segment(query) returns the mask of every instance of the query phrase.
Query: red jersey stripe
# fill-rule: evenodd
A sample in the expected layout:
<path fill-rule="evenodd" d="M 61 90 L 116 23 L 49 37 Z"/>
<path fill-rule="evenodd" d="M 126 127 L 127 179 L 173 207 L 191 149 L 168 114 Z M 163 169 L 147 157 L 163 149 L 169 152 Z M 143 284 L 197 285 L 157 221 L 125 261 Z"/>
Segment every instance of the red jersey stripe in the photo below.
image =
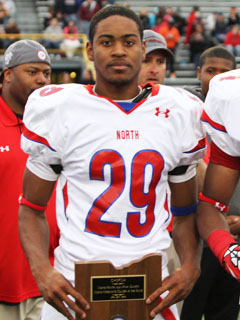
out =
<path fill-rule="evenodd" d="M 192 153 L 197 151 L 206 147 L 206 137 L 202 138 L 204 139 L 199 140 L 198 144 L 192 149 L 189 151 L 183 152 L 186 153 Z"/>
<path fill-rule="evenodd" d="M 25 126 L 23 130 L 23 135 L 28 139 L 36 142 L 39 143 L 46 145 L 48 148 L 55 152 L 57 151 L 51 147 L 48 141 L 44 138 L 27 129 Z"/>
<path fill-rule="evenodd" d="M 223 151 L 212 141 L 211 144 L 211 150 L 210 157 L 210 161 L 216 164 L 218 164 L 232 169 L 239 170 L 240 170 L 240 157 L 234 157 L 228 154 Z"/>
<path fill-rule="evenodd" d="M 201 119 L 203 122 L 207 122 L 210 125 L 215 129 L 220 131 L 227 132 L 225 127 L 223 125 L 219 124 L 218 123 L 211 120 L 211 119 L 203 109 L 202 117 L 201 115 Z"/>

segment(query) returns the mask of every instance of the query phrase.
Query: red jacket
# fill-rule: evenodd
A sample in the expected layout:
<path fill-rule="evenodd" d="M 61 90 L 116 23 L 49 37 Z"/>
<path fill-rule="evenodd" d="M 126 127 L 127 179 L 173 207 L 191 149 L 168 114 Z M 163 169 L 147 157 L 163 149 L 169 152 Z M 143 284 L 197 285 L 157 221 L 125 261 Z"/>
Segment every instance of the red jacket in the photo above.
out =
<path fill-rule="evenodd" d="M 36 297 L 41 295 L 39 291 L 36 283 L 32 275 L 28 262 L 21 247 L 18 232 L 18 211 L 19 209 L 18 198 L 22 190 L 22 180 L 26 162 L 27 156 L 20 148 L 20 139 L 23 123 L 0 97 L 0 191 L 0 201 L 1 205 L 0 210 L 0 227 L 1 225 L 0 240 L 1 245 L 0 254 L 0 301 L 15 303 L 21 302 L 32 297 Z M 53 264 L 53 250 L 58 244 L 59 232 L 56 220 L 55 205 L 55 193 L 51 199 L 46 213 L 50 229 L 50 260 Z"/>

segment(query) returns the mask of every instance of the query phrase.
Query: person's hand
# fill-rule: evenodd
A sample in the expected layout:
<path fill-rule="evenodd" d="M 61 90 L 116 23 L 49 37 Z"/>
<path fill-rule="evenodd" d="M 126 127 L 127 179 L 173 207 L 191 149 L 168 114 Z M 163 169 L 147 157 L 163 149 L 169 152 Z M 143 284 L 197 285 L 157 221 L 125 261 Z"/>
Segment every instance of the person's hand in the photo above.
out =
<path fill-rule="evenodd" d="M 240 281 L 240 246 L 236 243 L 232 243 L 234 244 L 231 244 L 225 253 L 222 260 L 222 264 L 225 269 L 228 273 L 239 281 Z"/>
<path fill-rule="evenodd" d="M 230 231 L 232 235 L 236 235 L 240 234 L 240 216 L 234 215 L 230 215 L 226 217 L 226 219 L 230 229 Z"/>
<path fill-rule="evenodd" d="M 160 303 L 151 311 L 150 316 L 153 318 L 159 313 L 166 308 L 184 299 L 191 291 L 200 274 L 200 270 L 199 268 L 189 264 L 185 264 L 175 270 L 172 274 L 165 278 L 162 282 L 162 286 L 156 290 L 147 298 L 146 303 L 149 304 L 153 302 L 153 301 L 157 299 L 159 300 L 159 296 L 166 291 L 169 291 L 168 295 L 162 300 L 160 300 Z"/>
<path fill-rule="evenodd" d="M 85 311 L 89 309 L 89 305 L 87 301 L 83 298 L 79 292 L 77 292 L 70 282 L 60 273 L 50 265 L 45 268 L 41 269 L 41 273 L 36 277 L 39 289 L 45 301 L 51 305 L 70 320 L 74 320 L 74 317 L 70 313 L 67 306 L 73 310 L 81 319 L 85 319 L 86 315 Z M 71 299 L 75 299 L 75 301 Z M 71 296 L 72 298 L 68 297 Z"/>

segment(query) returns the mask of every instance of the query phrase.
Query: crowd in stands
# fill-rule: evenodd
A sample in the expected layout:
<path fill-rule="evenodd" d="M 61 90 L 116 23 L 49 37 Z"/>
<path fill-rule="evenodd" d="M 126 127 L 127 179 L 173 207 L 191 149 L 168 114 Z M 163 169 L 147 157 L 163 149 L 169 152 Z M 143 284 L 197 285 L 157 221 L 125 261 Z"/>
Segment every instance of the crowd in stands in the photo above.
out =
<path fill-rule="evenodd" d="M 165 37 L 168 48 L 176 53 L 181 37 L 184 38 L 184 44 L 189 51 L 189 56 L 190 62 L 194 63 L 196 68 L 199 64 L 199 59 L 201 54 L 204 50 L 217 44 L 221 44 L 229 49 L 236 56 L 240 56 L 240 19 L 236 7 L 230 7 L 228 17 L 220 12 L 211 12 L 208 16 L 203 18 L 200 6 L 194 6 L 188 17 L 184 18 L 181 14 L 181 9 L 170 6 L 162 7 L 162 6 L 150 12 L 146 8 L 142 8 L 139 13 L 144 29 L 152 29 Z M 74 49 L 80 46 L 79 40 L 72 34 L 79 33 L 85 33 L 87 36 L 90 21 L 92 16 L 102 7 L 113 4 L 115 0 L 55 0 L 55 5 L 49 9 L 48 17 L 44 20 L 44 28 L 43 32 L 46 34 L 64 34 L 69 35 L 64 40 L 52 37 L 44 43 L 47 49 L 56 48 L 72 48 L 67 57 L 72 57 Z M 175 77 L 174 64 L 173 60 L 170 69 L 170 73 L 171 77 Z"/>
<path fill-rule="evenodd" d="M 165 7 L 161 6 L 150 12 L 146 8 L 142 8 L 139 13 L 144 29 L 152 29 L 165 37 L 168 48 L 175 53 L 179 45 L 180 39 L 184 37 L 184 44 L 189 51 L 189 60 L 197 67 L 199 64 L 199 57 L 204 50 L 217 44 L 221 44 L 234 53 L 235 57 L 240 57 L 240 18 L 236 7 L 230 7 L 228 16 L 220 12 L 212 12 L 205 18 L 201 12 L 201 7 L 197 6 L 193 7 L 188 17 L 185 19 L 181 13 L 181 8 L 174 8 L 170 6 Z M 76 34 L 81 33 L 88 35 L 89 24 L 92 17 L 95 13 L 103 7 L 114 3 L 114 0 L 55 0 L 54 5 L 50 6 L 47 17 L 45 17 L 42 33 L 48 36 L 42 43 L 48 49 L 62 49 L 66 50 L 66 57 L 71 58 L 74 54 L 74 50 L 80 48 L 81 44 Z M 0 0 L 0 34 L 19 34 L 21 31 L 14 21 L 16 10 L 13 0 Z M 6 48 L 17 39 L 13 39 L 9 35 L 8 39 L 0 39 L 0 49 Z M 175 77 L 174 60 L 170 65 L 170 73 L 171 77 Z"/>
<path fill-rule="evenodd" d="M 9 45 L 15 41 L 13 34 L 20 34 L 20 30 L 15 21 L 16 8 L 15 3 L 13 0 L 1 0 L 0 3 L 0 35 L 5 34 L 9 34 L 9 35 L 8 39 L 4 39 L 0 38 L 0 49 L 4 49 L 8 47 Z"/>

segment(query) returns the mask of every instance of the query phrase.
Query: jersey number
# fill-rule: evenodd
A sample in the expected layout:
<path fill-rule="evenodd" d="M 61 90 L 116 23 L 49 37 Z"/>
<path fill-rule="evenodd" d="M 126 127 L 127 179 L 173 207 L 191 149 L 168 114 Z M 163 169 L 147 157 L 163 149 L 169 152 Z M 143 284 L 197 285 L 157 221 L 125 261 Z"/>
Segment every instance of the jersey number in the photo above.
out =
<path fill-rule="evenodd" d="M 150 232 L 154 224 L 155 219 L 154 210 L 156 198 L 156 186 L 160 179 L 164 164 L 162 157 L 158 152 L 151 150 L 144 150 L 137 153 L 132 160 L 130 178 L 131 176 L 129 195 L 132 205 L 138 208 L 145 208 L 145 222 L 140 222 L 140 212 L 127 212 L 127 229 L 130 234 L 135 237 L 144 237 Z M 101 236 L 120 237 L 121 227 L 121 223 L 117 223 L 106 221 L 102 219 L 106 212 L 121 195 L 125 187 L 126 179 L 126 170 L 124 161 L 120 154 L 113 150 L 101 150 L 92 157 L 90 164 L 90 180 L 100 180 L 104 181 L 104 165 L 110 165 L 110 182 L 108 188 L 95 199 L 86 219 L 86 226 L 85 231 L 93 233 Z M 147 166 L 151 166 L 151 176 L 150 181 L 146 181 L 146 170 Z"/>

